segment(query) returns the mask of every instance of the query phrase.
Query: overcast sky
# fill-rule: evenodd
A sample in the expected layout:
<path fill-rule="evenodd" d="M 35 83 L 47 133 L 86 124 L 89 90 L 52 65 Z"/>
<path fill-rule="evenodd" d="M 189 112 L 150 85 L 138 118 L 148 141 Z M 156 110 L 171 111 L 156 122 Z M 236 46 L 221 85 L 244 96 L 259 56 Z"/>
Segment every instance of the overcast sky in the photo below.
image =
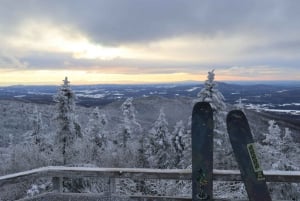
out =
<path fill-rule="evenodd" d="M 67 75 L 74 84 L 108 83 L 167 82 L 189 80 L 204 80 L 208 70 L 216 69 L 216 79 L 221 80 L 300 80 L 300 1 L 284 0 L 209 0 L 205 1 L 195 0 L 184 1 L 178 0 L 79 0 L 0 0 L 0 84 L 4 85 L 15 84 L 38 84 L 59 83 Z"/>

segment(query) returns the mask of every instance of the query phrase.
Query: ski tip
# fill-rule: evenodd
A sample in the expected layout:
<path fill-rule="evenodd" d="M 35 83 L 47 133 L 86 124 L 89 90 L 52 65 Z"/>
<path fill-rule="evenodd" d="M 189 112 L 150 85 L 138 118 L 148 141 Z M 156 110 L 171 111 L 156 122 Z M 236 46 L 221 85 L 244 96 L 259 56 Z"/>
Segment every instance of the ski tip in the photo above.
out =
<path fill-rule="evenodd" d="M 245 114 L 240 110 L 233 110 L 229 112 L 227 116 L 227 122 L 230 122 L 232 120 L 245 120 L 246 118 Z"/>
<path fill-rule="evenodd" d="M 195 111 L 202 110 L 212 110 L 211 105 L 207 102 L 197 102 L 194 106 L 193 110 Z"/>
<path fill-rule="evenodd" d="M 231 128 L 234 128 L 238 126 L 241 127 L 249 128 L 248 120 L 247 119 L 244 113 L 240 110 L 233 110 L 229 112 L 226 119 L 228 133 Z"/>

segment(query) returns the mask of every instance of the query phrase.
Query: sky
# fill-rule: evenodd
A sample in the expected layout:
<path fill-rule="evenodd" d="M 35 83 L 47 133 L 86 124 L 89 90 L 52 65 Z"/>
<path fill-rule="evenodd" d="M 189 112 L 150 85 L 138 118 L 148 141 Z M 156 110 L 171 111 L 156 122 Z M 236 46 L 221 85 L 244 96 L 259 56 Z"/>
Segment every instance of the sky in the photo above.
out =
<path fill-rule="evenodd" d="M 208 71 L 215 69 L 216 79 L 222 81 L 281 80 L 300 80 L 300 1 L 284 0 L 192 0 L 187 1 L 179 0 L 46 0 L 0 0 L 0 85 L 31 84 L 60 84 L 62 79 L 67 75 L 72 84 L 117 83 L 115 84 L 140 83 L 171 82 L 192 80 L 199 81 L 205 81 Z"/>

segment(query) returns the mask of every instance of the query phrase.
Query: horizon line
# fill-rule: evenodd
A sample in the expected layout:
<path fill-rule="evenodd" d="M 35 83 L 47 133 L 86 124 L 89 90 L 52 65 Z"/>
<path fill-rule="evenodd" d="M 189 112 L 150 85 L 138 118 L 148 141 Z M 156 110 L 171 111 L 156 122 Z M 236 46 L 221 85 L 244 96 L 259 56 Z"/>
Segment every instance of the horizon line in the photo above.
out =
<path fill-rule="evenodd" d="M 71 82 L 71 86 L 83 86 L 104 85 L 161 85 L 182 84 L 194 84 L 198 83 L 201 84 L 205 82 L 206 81 L 191 80 L 188 80 L 184 81 L 164 82 L 145 82 L 125 83 L 121 83 L 123 82 L 117 83 L 78 83 L 72 84 L 72 80 Z M 243 84 L 250 83 L 248 84 L 255 83 L 253 84 L 268 83 L 273 83 L 271 84 L 280 83 L 299 83 L 300 85 L 300 80 L 216 80 L 216 82 L 221 83 L 238 83 Z M 60 83 L 56 84 L 51 82 L 52 83 L 41 83 L 37 82 L 27 83 L 6 84 L 0 82 L 0 87 L 4 87 L 23 86 L 58 86 L 62 84 Z"/>

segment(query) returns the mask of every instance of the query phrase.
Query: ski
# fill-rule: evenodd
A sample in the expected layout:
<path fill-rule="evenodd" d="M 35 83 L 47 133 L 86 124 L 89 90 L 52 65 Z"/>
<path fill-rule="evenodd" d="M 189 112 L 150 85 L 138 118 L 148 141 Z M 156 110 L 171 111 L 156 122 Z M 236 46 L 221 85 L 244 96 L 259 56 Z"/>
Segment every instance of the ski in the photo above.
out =
<path fill-rule="evenodd" d="M 241 176 L 246 188 L 247 193 L 250 201 L 272 201 L 268 190 L 263 172 L 258 160 L 254 145 L 254 141 L 251 132 L 247 119 L 243 112 L 239 110 L 232 110 L 227 116 L 227 129 L 232 147 L 241 172 Z"/>
<path fill-rule="evenodd" d="M 194 105 L 192 115 L 192 201 L 207 200 L 212 200 L 213 196 L 213 126 L 213 114 L 212 109 L 209 103 L 205 102 L 199 102 Z"/>

